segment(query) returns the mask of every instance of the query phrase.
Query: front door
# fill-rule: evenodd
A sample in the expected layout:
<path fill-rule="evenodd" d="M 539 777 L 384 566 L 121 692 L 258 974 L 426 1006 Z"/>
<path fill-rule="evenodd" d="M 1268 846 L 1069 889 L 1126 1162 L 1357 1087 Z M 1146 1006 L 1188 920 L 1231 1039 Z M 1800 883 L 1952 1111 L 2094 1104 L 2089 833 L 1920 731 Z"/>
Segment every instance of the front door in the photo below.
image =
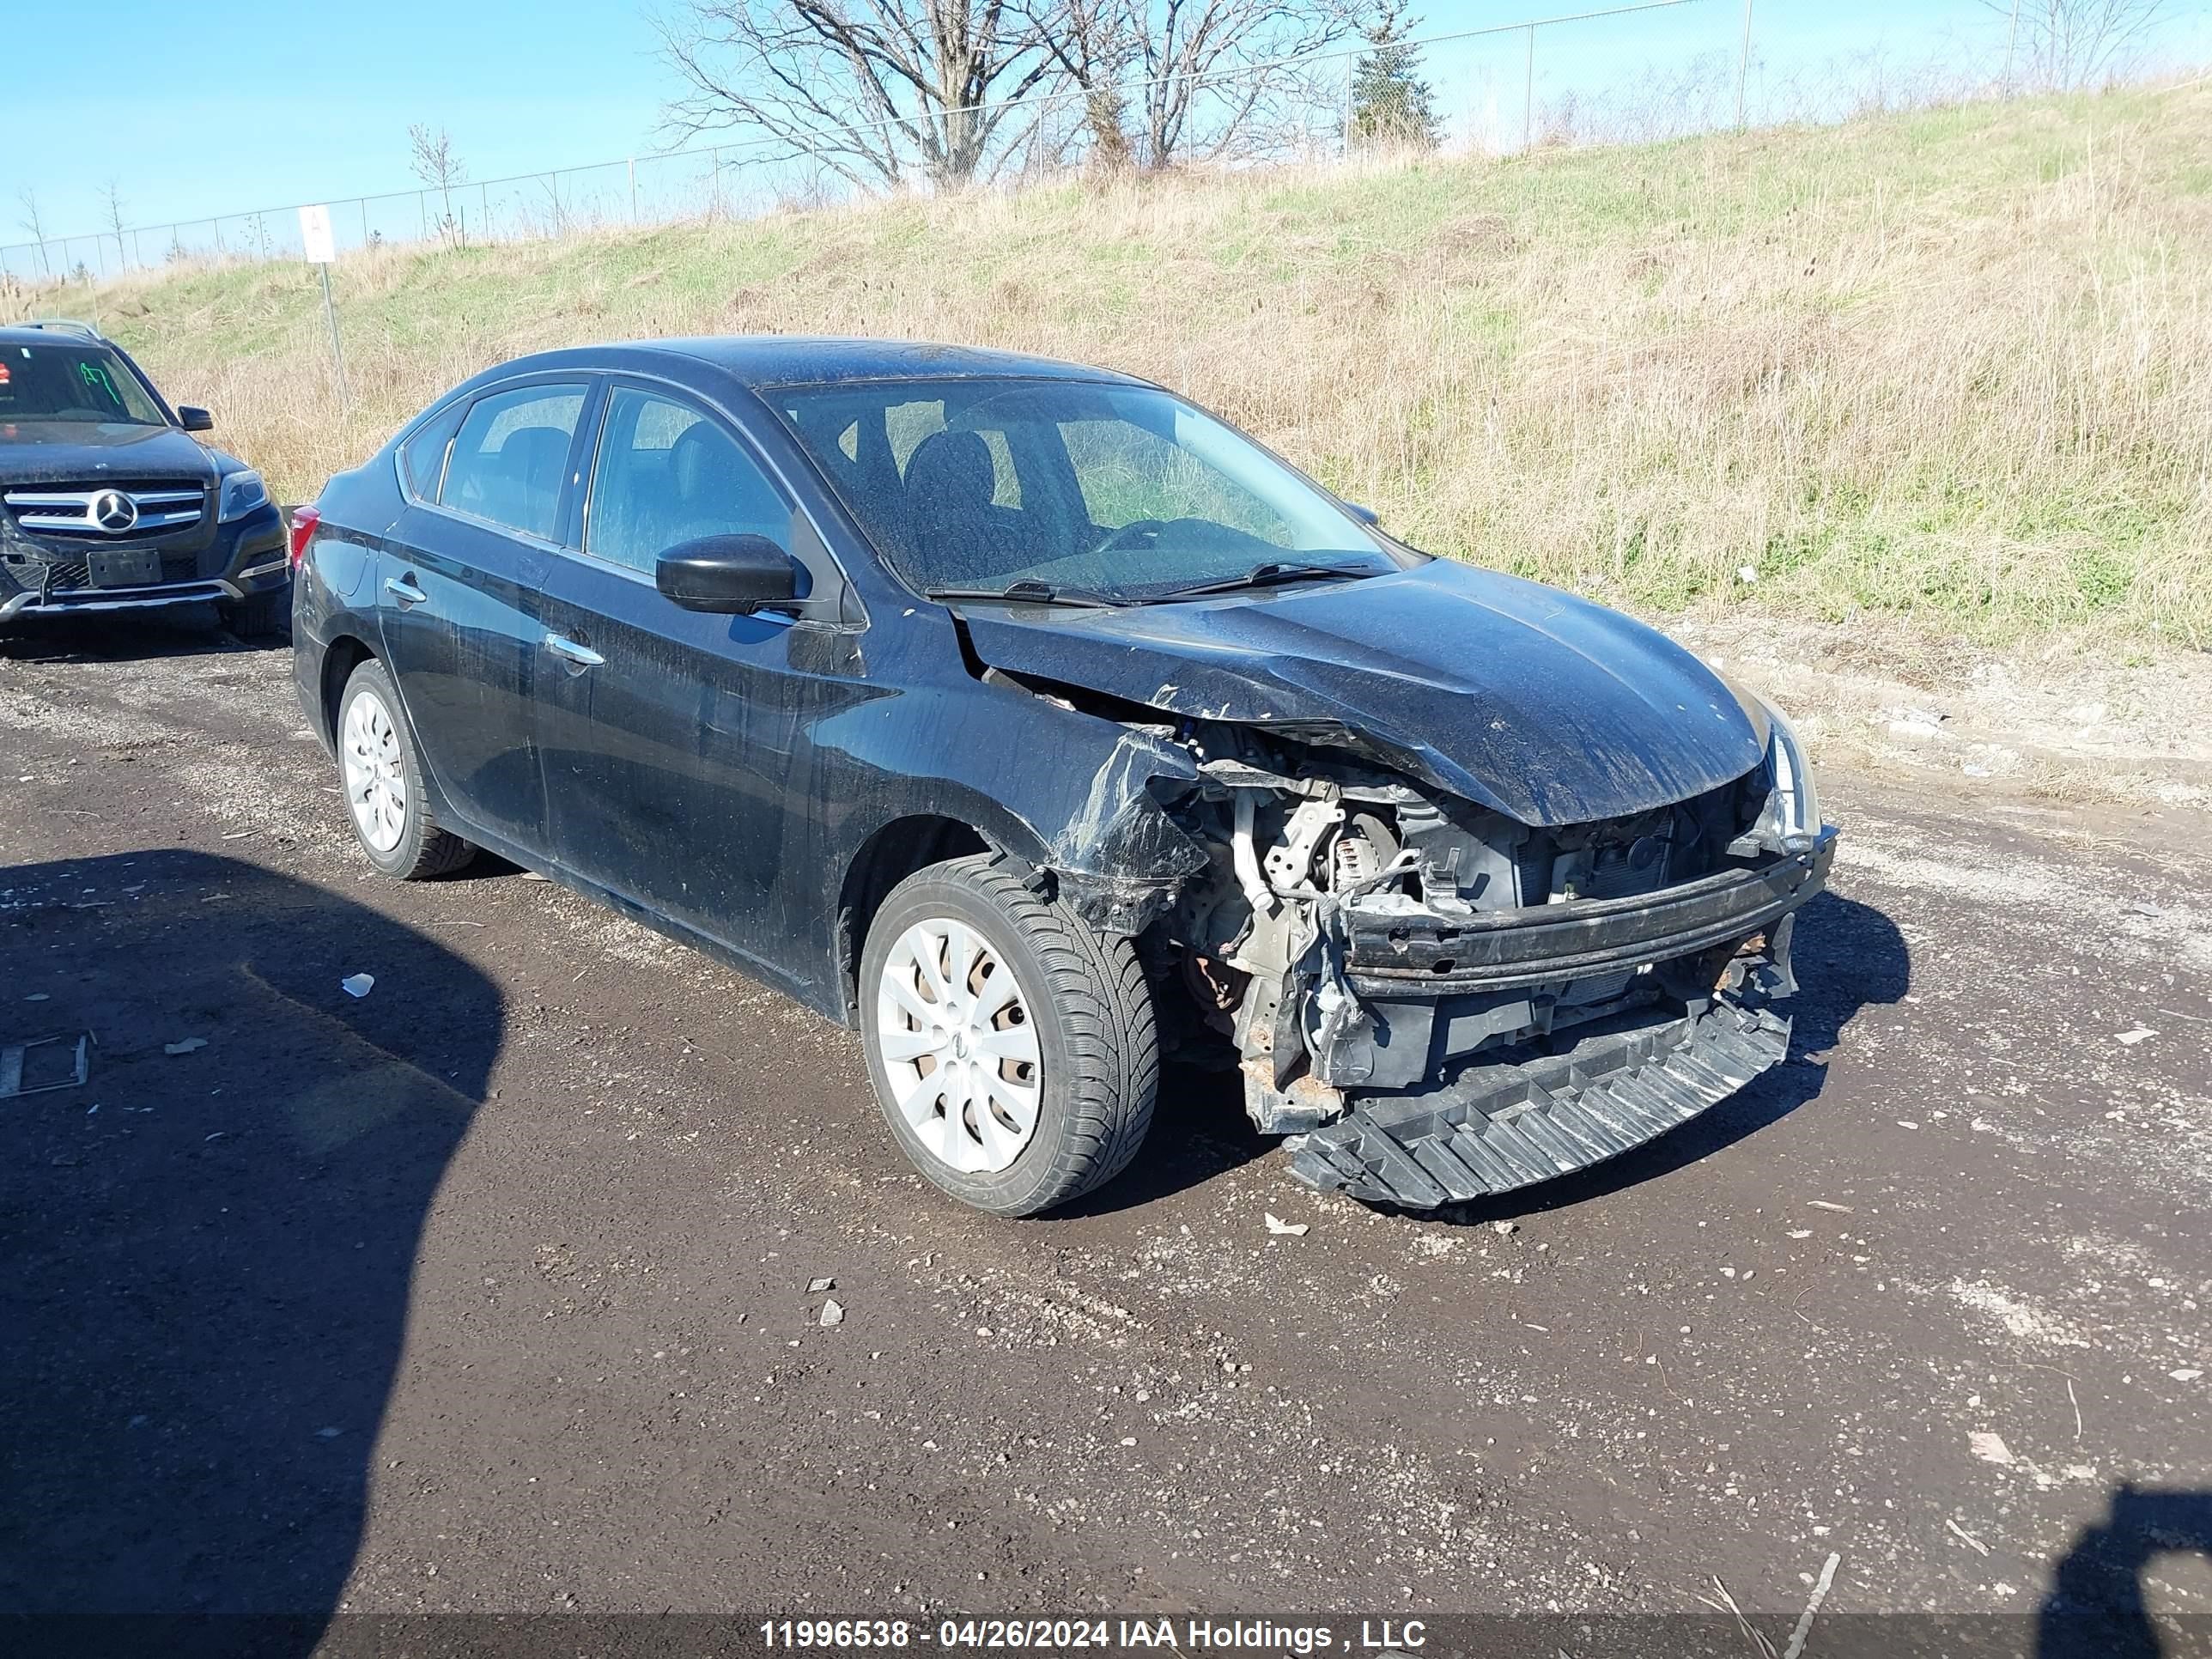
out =
<path fill-rule="evenodd" d="M 570 451 L 586 399 L 586 384 L 543 382 L 489 392 L 474 402 L 460 424 L 441 478 L 430 481 L 430 500 L 413 501 L 386 536 L 378 562 L 378 606 L 386 652 L 425 764 L 461 823 L 504 840 L 523 853 L 541 854 L 545 843 L 544 789 L 535 738 L 537 683 L 543 671 L 538 595 L 549 568 L 571 467 Z"/>
<path fill-rule="evenodd" d="M 780 614 L 736 616 L 690 612 L 668 601 L 653 584 L 659 554 L 702 536 L 755 532 L 791 546 L 793 508 L 720 418 L 659 389 L 616 384 L 608 397 L 580 548 L 556 560 L 544 586 L 538 687 L 549 823 L 560 863 L 599 888 L 740 952 L 799 989 L 812 975 L 824 918 L 791 915 L 794 892 L 811 892 L 818 850 L 807 730 L 825 695 L 842 703 L 841 651 L 823 649 L 833 629 Z"/>

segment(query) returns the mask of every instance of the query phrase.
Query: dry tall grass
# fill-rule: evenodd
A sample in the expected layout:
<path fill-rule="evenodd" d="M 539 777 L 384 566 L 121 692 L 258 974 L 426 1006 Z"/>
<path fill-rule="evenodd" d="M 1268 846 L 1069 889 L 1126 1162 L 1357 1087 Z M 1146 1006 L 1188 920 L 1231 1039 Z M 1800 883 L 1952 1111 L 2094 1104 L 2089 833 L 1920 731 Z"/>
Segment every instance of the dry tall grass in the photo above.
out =
<path fill-rule="evenodd" d="M 612 337 L 775 330 L 896 335 L 1002 345 L 1105 363 L 1164 381 L 1255 431 L 1415 542 L 1656 611 L 1747 604 L 1824 616 L 1899 613 L 1994 641 L 2051 634 L 2201 647 L 2212 626 L 2212 88 L 2198 87 L 1963 109 L 1625 149 L 1556 151 L 1502 162 L 1423 160 L 920 202 L 471 250 L 385 250 L 346 262 L 336 277 L 357 407 L 337 413 L 313 273 L 279 266 L 175 273 L 101 289 L 99 308 L 178 397 L 216 406 L 226 441 L 294 497 L 364 455 L 440 389 L 490 362 L 533 349 Z"/>

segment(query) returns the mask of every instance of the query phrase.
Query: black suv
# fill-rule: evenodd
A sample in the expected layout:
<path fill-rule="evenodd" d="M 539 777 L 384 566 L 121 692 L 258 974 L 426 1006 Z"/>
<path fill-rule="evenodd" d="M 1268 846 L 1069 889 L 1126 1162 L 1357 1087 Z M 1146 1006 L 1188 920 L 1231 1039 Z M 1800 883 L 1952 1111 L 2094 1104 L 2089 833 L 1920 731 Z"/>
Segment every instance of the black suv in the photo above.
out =
<path fill-rule="evenodd" d="M 281 633 L 289 625 L 290 580 L 283 522 L 258 472 L 188 436 L 212 426 L 207 410 L 169 407 L 134 361 L 88 324 L 44 320 L 0 326 L 0 626 L 31 616 L 133 611 L 216 603 L 233 631 L 246 636 Z"/>

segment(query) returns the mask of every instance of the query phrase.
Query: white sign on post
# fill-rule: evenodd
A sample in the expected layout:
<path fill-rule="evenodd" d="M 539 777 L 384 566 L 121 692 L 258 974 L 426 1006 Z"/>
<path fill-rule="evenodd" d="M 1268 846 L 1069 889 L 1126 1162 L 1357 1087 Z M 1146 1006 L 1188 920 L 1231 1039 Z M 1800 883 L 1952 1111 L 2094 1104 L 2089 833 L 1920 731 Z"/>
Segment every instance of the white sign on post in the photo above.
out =
<path fill-rule="evenodd" d="M 300 207 L 298 216 L 305 260 L 309 263 L 326 265 L 336 260 L 334 240 L 329 207 L 324 204 Z"/>
<path fill-rule="evenodd" d="M 336 381 L 342 402 L 349 403 L 329 269 L 337 256 L 330 214 L 326 204 L 300 207 L 298 213 L 304 258 L 319 267 L 326 320 L 331 343 Z"/>

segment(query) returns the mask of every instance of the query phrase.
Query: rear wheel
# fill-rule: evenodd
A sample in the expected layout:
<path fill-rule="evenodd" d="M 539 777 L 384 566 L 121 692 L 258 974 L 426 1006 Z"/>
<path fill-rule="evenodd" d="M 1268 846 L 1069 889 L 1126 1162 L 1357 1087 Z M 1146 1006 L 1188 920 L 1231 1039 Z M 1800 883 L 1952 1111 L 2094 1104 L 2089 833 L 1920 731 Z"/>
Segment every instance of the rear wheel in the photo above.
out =
<path fill-rule="evenodd" d="M 860 1010 L 872 1079 L 891 1134 L 920 1170 L 946 1192 L 991 1213 L 1025 1217 L 1067 1201 L 1109 1181 L 1135 1156 L 1149 1126 L 1158 1091 L 1158 1044 L 1149 988 L 1129 940 L 1094 933 L 1065 906 L 1042 899 L 1024 882 L 1024 868 L 1000 854 L 981 854 L 929 866 L 895 888 L 871 925 L 861 963 Z"/>
<path fill-rule="evenodd" d="M 338 705 L 337 738 L 342 782 L 353 829 L 371 864 L 381 873 L 401 879 L 419 879 L 447 873 L 469 863 L 477 849 L 437 825 L 427 803 L 419 760 L 403 719 L 395 690 L 382 664 L 372 659 L 359 664 L 347 681 Z"/>

